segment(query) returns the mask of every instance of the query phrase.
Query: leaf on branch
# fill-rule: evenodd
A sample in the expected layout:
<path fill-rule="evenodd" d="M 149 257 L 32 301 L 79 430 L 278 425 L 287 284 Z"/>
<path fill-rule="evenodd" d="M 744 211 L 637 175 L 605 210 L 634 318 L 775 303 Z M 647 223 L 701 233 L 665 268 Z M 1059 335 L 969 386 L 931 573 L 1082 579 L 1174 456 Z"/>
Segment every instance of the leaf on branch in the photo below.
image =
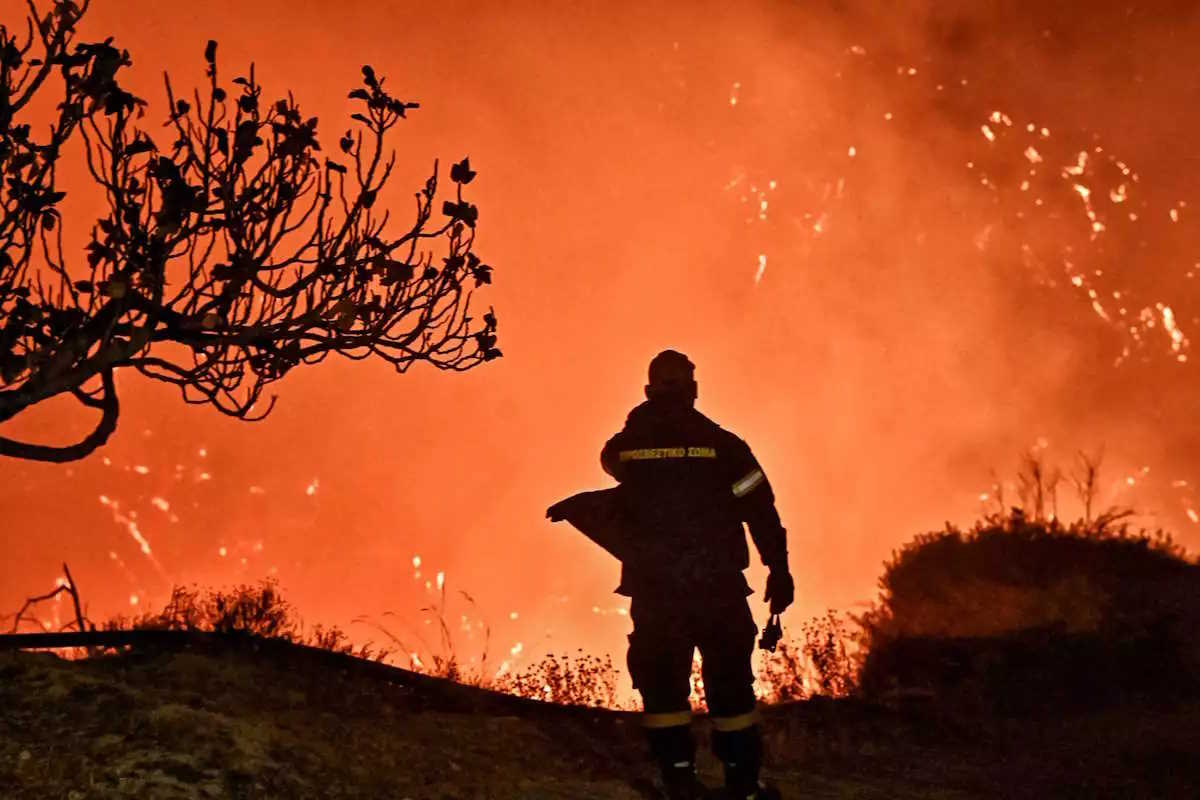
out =
<path fill-rule="evenodd" d="M 104 96 L 104 110 L 106 115 L 111 116 L 122 113 L 131 112 L 140 101 L 128 92 L 115 87 Z"/>
<path fill-rule="evenodd" d="M 389 261 L 386 267 L 386 274 L 380 281 L 381 284 L 386 286 L 399 282 L 407 282 L 413 278 L 415 271 L 413 265 L 405 262 L 397 261 Z"/>
<path fill-rule="evenodd" d="M 364 65 L 362 68 L 362 73 L 364 77 L 364 83 L 371 88 L 378 88 L 378 80 L 372 67 L 368 65 Z"/>
<path fill-rule="evenodd" d="M 126 294 L 128 288 L 125 281 L 117 279 L 102 281 L 99 285 L 100 294 L 115 299 L 122 299 Z"/>
<path fill-rule="evenodd" d="M 444 215 L 448 216 L 457 221 L 461 221 L 470 227 L 474 229 L 478 216 L 478 210 L 474 205 L 466 202 L 458 202 L 444 201 L 442 210 Z"/>
<path fill-rule="evenodd" d="M 239 164 L 250 158 L 255 148 L 263 144 L 263 140 L 258 135 L 258 125 L 252 120 L 246 120 L 238 124 L 234 139 L 234 161 Z"/>
<path fill-rule="evenodd" d="M 94 285 L 92 281 L 86 280 L 78 280 L 73 284 L 76 291 L 86 294 L 91 293 L 94 289 Z"/>
<path fill-rule="evenodd" d="M 359 99 L 365 101 L 370 101 L 370 94 L 364 89 L 359 88 L 350 92 L 348 96 L 349 99 Z"/>
<path fill-rule="evenodd" d="M 469 160 L 468 156 L 460 162 L 453 165 L 450 172 L 450 177 L 453 182 L 465 185 L 469 183 L 473 180 L 477 173 L 470 169 Z"/>
<path fill-rule="evenodd" d="M 349 154 L 351 152 L 354 142 L 350 132 L 348 129 L 345 134 L 339 141 L 339 145 L 343 153 Z"/>
<path fill-rule="evenodd" d="M 327 158 L 325 163 L 326 169 L 345 175 L 347 172 L 347 168 L 340 164 Z"/>
<path fill-rule="evenodd" d="M 125 148 L 124 152 L 126 156 L 132 156 L 148 152 L 153 152 L 155 149 L 154 143 L 147 139 L 139 138 Z"/>
<path fill-rule="evenodd" d="M 206 62 L 212 64 L 215 62 L 217 46 L 217 42 L 214 40 L 208 40 L 205 50 L 204 55 Z"/>
<path fill-rule="evenodd" d="M 94 268 L 102 261 L 115 261 L 116 257 L 115 251 L 111 248 L 96 241 L 92 241 L 87 247 L 88 253 L 87 259 L 90 266 Z"/>
<path fill-rule="evenodd" d="M 8 40 L 0 52 L 0 65 L 7 70 L 14 70 L 20 66 L 22 62 L 22 54 L 16 45 L 15 40 Z"/>
<path fill-rule="evenodd" d="M 388 102 L 388 109 L 403 118 L 406 118 L 406 110 L 419 108 L 421 104 L 414 102 L 404 102 L 393 99 Z"/>
<path fill-rule="evenodd" d="M 212 94 L 214 101 L 221 103 L 225 102 L 227 98 L 227 93 L 222 87 L 215 87 Z"/>

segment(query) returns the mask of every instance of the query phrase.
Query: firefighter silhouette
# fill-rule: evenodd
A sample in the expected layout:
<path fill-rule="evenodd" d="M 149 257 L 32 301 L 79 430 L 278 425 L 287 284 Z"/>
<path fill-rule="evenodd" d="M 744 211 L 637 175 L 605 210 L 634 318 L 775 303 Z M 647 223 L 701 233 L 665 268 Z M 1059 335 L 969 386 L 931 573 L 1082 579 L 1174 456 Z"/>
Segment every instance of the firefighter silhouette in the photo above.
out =
<path fill-rule="evenodd" d="M 652 754 L 661 769 L 666 792 L 671 799 L 708 797 L 695 772 L 695 743 L 691 733 L 690 680 L 694 651 L 700 650 L 705 695 L 713 724 L 712 749 L 724 765 L 727 796 L 755 800 L 780 797 L 776 791 L 759 783 L 762 749 L 751 663 L 757 632 L 747 597 L 753 593 L 742 572 L 750 564 L 744 523 L 769 573 L 765 594 L 776 635 L 777 615 L 793 602 L 794 588 L 787 561 L 786 538 L 766 475 L 743 440 L 718 426 L 694 408 L 698 393 L 693 364 L 682 354 L 668 349 L 651 360 L 645 401 L 629 413 L 624 428 L 609 440 L 601 452 L 602 468 L 619 482 L 615 488 L 576 495 L 551 507 L 546 515 L 554 522 L 565 518 L 623 562 L 619 593 L 631 597 L 628 670 L 643 700 L 643 721 Z M 762 646 L 773 648 L 766 635 Z"/>

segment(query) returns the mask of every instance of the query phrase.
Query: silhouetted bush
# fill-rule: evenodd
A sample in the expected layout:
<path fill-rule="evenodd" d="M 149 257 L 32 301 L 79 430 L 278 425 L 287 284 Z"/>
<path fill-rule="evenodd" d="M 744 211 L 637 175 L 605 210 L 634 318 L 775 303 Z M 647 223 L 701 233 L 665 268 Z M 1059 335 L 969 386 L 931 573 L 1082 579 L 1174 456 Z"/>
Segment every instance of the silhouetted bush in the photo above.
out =
<path fill-rule="evenodd" d="M 560 657 L 552 654 L 522 672 L 503 674 L 493 680 L 490 688 L 501 692 L 563 705 L 575 705 L 614 708 L 618 707 L 616 694 L 617 672 L 609 655 L 601 658 L 585 654 L 581 648 L 575 657 L 565 654 Z"/>
<path fill-rule="evenodd" d="M 1118 513 L 1065 525 L 1055 519 L 1029 519 L 1018 510 L 989 516 L 967 531 L 952 527 L 919 536 L 892 556 L 880 580 L 880 601 L 861 618 L 863 643 L 862 688 L 871 695 L 909 687 L 968 693 L 979 700 L 1017 708 L 1060 703 L 1096 705 L 1140 695 L 1164 695 L 1195 692 L 1200 684 L 1200 570 L 1165 533 L 1132 532 Z"/>
<path fill-rule="evenodd" d="M 315 625 L 306 634 L 303 624 L 292 605 L 283 596 L 275 579 L 267 579 L 254 586 L 240 585 L 228 590 L 176 586 L 162 611 L 132 618 L 116 617 L 105 623 L 106 630 L 143 629 L 204 632 L 261 637 L 282 640 L 366 659 L 385 660 L 390 653 L 386 649 L 375 651 L 372 642 L 357 648 L 351 643 L 347 634 L 338 627 Z"/>

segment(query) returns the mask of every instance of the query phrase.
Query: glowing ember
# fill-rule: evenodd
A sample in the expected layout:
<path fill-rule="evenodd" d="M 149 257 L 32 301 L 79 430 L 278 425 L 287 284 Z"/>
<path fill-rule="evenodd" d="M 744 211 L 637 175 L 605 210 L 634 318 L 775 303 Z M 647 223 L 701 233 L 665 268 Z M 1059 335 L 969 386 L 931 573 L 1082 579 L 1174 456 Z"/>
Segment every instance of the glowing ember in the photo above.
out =
<path fill-rule="evenodd" d="M 760 283 L 765 272 L 767 262 L 767 258 L 766 254 L 760 254 L 758 257 L 758 266 L 754 281 L 756 285 Z"/>

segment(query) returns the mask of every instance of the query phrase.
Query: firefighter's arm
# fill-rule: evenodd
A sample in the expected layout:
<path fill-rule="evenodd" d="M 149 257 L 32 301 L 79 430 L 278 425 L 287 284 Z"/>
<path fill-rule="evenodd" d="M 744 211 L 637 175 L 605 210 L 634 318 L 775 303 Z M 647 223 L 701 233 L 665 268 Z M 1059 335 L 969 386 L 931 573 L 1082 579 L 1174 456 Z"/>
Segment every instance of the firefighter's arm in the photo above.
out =
<path fill-rule="evenodd" d="M 786 533 L 776 509 L 773 491 L 764 471 L 744 441 L 736 439 L 731 467 L 734 478 L 732 489 L 740 519 L 748 525 L 752 539 L 765 566 L 772 570 L 787 571 Z"/>
<path fill-rule="evenodd" d="M 775 506 L 774 495 L 765 473 L 744 442 L 739 440 L 735 460 L 737 478 L 732 487 L 741 520 L 749 527 L 751 536 L 764 564 L 770 570 L 765 597 L 771 604 L 771 614 L 781 613 L 794 600 L 794 586 L 788 566 L 786 534 Z"/>
<path fill-rule="evenodd" d="M 788 572 L 786 534 L 775 506 L 773 491 L 761 467 L 756 467 L 742 479 L 741 488 L 744 493 L 739 496 L 737 483 L 734 490 L 738 500 L 742 520 L 747 524 L 752 539 L 765 566 L 772 571 Z"/>

